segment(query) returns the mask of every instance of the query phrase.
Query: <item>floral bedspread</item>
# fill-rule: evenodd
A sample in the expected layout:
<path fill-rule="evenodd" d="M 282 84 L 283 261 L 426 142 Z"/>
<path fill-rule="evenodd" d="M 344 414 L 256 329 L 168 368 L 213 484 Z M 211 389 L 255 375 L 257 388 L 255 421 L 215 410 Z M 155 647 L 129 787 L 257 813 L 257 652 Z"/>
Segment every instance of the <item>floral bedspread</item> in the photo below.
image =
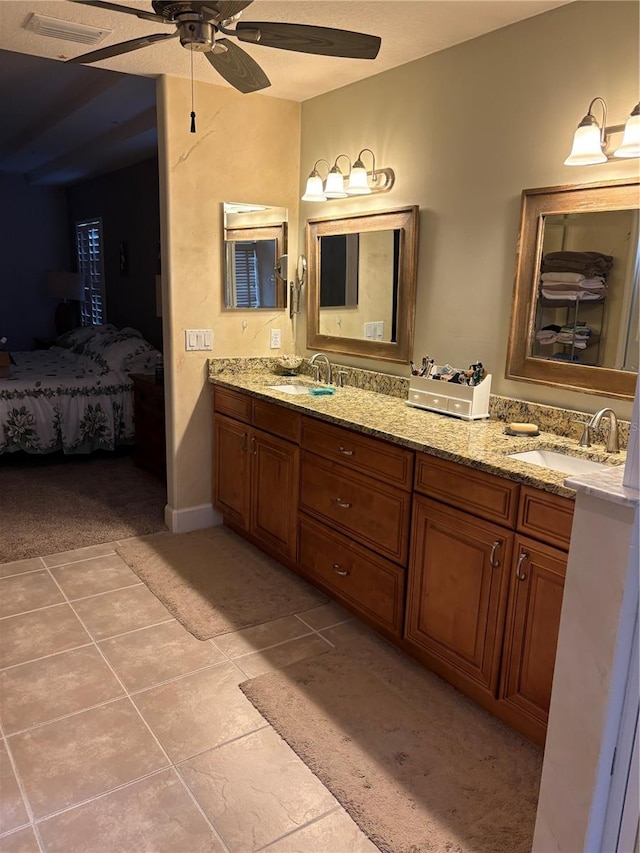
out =
<path fill-rule="evenodd" d="M 67 454 L 89 453 L 99 449 L 112 450 L 123 444 L 132 444 L 134 436 L 132 383 L 127 374 L 118 370 L 100 374 L 89 358 L 59 347 L 47 350 L 10 353 L 15 363 L 10 366 L 9 378 L 0 379 L 0 453 L 22 450 L 34 454 L 44 454 L 61 450 Z"/>

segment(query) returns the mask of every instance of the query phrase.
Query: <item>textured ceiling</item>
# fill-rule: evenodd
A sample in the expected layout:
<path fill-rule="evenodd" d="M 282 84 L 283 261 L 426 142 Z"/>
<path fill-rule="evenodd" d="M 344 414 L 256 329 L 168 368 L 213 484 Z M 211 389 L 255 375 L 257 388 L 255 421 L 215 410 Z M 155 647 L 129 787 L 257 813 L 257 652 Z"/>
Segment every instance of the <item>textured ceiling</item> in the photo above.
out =
<path fill-rule="evenodd" d="M 12 120 L 0 128 L 0 170 L 27 174 L 33 183 L 67 183 L 151 156 L 155 147 L 155 77 L 160 74 L 189 77 L 190 53 L 175 40 L 150 46 L 89 66 L 66 65 L 63 60 L 102 47 L 149 34 L 173 32 L 172 26 L 141 20 L 135 16 L 63 0 L 1 0 L 0 5 L 0 110 Z M 242 45 L 267 73 L 272 85 L 263 94 L 302 101 L 564 4 L 565 0 L 348 0 L 256 0 L 241 14 L 244 21 L 284 21 L 342 28 L 379 35 L 383 41 L 378 57 L 373 61 L 314 56 L 255 45 Z M 24 27 L 33 13 L 113 31 L 95 47 L 37 34 Z M 193 63 L 195 79 L 226 86 L 204 57 L 196 54 Z M 151 11 L 149 0 L 121 0 L 120 5 Z"/>

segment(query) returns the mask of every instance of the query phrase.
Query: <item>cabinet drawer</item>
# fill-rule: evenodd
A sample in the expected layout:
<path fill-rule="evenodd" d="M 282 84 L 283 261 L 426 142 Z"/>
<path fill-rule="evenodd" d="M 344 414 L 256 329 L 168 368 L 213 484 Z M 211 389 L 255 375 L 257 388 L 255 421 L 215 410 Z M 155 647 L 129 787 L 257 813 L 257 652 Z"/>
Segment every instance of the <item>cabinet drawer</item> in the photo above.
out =
<path fill-rule="evenodd" d="M 404 571 L 398 567 L 328 528 L 300 514 L 299 529 L 299 564 L 304 573 L 319 581 L 350 607 L 357 610 L 374 622 L 399 637 L 401 633 L 404 590 Z"/>
<path fill-rule="evenodd" d="M 250 396 L 233 391 L 225 388 L 215 387 L 214 392 L 214 410 L 250 424 L 251 420 L 252 400 Z"/>
<path fill-rule="evenodd" d="M 462 415 L 468 415 L 471 413 L 472 403 L 471 401 L 460 400 L 453 398 L 448 398 L 447 410 L 452 413 Z"/>
<path fill-rule="evenodd" d="M 253 408 L 252 421 L 253 425 L 263 430 L 285 439 L 298 443 L 300 434 L 300 414 L 283 406 L 257 399 L 253 399 Z"/>
<path fill-rule="evenodd" d="M 301 508 L 328 524 L 357 539 L 369 548 L 401 564 L 406 564 L 408 546 L 411 494 L 360 474 L 345 467 L 305 452 L 302 458 L 300 496 Z"/>
<path fill-rule="evenodd" d="M 568 551 L 571 533 L 574 509 L 574 500 L 526 486 L 522 486 L 520 498 L 517 527 L 518 531 Z"/>
<path fill-rule="evenodd" d="M 369 475 L 403 489 L 411 490 L 413 471 L 414 453 L 381 440 L 371 438 L 350 430 L 305 417 L 302 421 L 302 429 L 301 444 L 304 449 L 339 463 L 361 473 Z"/>
<path fill-rule="evenodd" d="M 504 478 L 476 470 L 461 464 L 451 462 L 423 454 L 417 454 L 416 463 L 415 490 L 476 516 L 513 528 L 515 527 L 518 508 L 519 485 Z"/>

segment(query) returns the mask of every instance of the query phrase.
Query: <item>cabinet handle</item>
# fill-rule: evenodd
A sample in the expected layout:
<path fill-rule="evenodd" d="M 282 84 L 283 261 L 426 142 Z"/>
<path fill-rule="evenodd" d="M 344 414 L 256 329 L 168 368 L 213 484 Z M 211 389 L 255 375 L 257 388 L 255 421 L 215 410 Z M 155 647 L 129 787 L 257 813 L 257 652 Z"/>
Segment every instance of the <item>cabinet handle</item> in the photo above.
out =
<path fill-rule="evenodd" d="M 347 508 L 351 508 L 352 504 L 348 502 L 343 502 L 338 496 L 335 500 L 335 501 L 339 507 L 347 509 Z"/>
<path fill-rule="evenodd" d="M 241 437 L 242 439 L 241 451 L 246 452 L 247 448 L 247 433 L 242 433 Z"/>
<path fill-rule="evenodd" d="M 490 562 L 491 567 L 496 568 L 500 566 L 500 561 L 495 559 L 496 551 L 502 544 L 501 540 L 495 540 L 492 545 L 489 562 Z"/>
<path fill-rule="evenodd" d="M 251 452 L 253 456 L 257 455 L 257 440 L 255 436 L 254 435 L 251 439 L 252 446 L 253 448 Z"/>
<path fill-rule="evenodd" d="M 516 578 L 520 581 L 526 580 L 527 576 L 524 572 L 521 572 L 521 567 L 525 560 L 528 559 L 528 553 L 523 551 L 520 555 L 518 561 L 516 568 Z"/>
<path fill-rule="evenodd" d="M 338 448 L 339 452 L 346 456 L 353 456 L 355 451 L 351 450 L 347 450 L 344 446 L 340 445 Z"/>
<path fill-rule="evenodd" d="M 350 572 L 347 570 L 341 570 L 340 568 L 340 564 L 333 564 L 332 568 L 333 568 L 334 572 L 340 576 L 344 577 L 349 576 Z"/>

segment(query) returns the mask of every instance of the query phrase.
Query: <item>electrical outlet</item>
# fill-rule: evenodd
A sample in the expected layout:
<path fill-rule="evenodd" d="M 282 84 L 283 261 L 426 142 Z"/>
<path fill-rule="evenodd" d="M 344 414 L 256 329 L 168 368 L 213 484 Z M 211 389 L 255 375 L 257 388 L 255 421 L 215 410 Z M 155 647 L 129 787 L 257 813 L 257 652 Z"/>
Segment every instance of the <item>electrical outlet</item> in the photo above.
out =
<path fill-rule="evenodd" d="M 277 349 L 281 348 L 281 329 L 270 329 L 270 349 Z"/>
<path fill-rule="evenodd" d="M 213 334 L 212 330 L 204 329 L 187 329 L 185 332 L 185 351 L 208 351 L 212 350 L 212 338 Z"/>

